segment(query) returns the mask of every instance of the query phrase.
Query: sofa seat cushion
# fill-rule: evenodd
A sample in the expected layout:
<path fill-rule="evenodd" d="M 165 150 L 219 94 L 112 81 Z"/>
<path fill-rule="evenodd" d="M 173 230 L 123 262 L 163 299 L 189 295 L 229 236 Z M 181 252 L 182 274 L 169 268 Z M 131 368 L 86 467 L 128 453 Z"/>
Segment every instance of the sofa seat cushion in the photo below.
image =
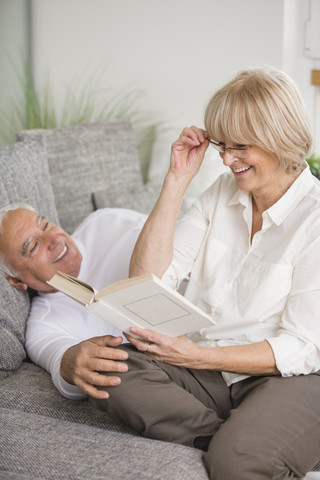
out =
<path fill-rule="evenodd" d="M 44 138 L 47 145 L 47 158 L 56 205 L 61 225 L 68 233 L 72 233 L 75 229 L 94 209 L 91 195 L 97 190 L 106 189 L 110 187 L 114 189 L 132 186 L 138 188 L 143 185 L 139 159 L 130 122 L 122 120 L 115 120 L 106 122 L 75 125 L 48 130 L 26 130 L 18 134 L 18 139 L 24 141 L 32 139 L 37 142 Z"/>
<path fill-rule="evenodd" d="M 208 476 L 202 463 L 201 451 L 187 447 L 159 441 L 146 439 L 128 434 L 108 431 L 102 428 L 45 417 L 37 414 L 5 409 L 1 408 L 0 413 L 1 430 L 0 443 L 0 477 L 9 480 L 47 480 L 52 479 L 103 480 L 141 480 L 146 479 L 159 480 L 163 479 L 170 480 L 184 479 L 197 480 L 207 480 Z"/>
<path fill-rule="evenodd" d="M 87 424 L 116 431 L 131 433 L 135 433 L 132 429 L 116 419 L 110 417 L 105 413 L 97 409 L 87 400 L 76 401 L 67 399 L 60 394 L 53 384 L 50 375 L 40 367 L 26 361 L 22 363 L 21 367 L 11 375 L 1 381 L 0 396 L 0 407 L 27 413 L 33 413 L 67 421 Z"/>
<path fill-rule="evenodd" d="M 43 215 L 49 218 L 54 222 L 58 220 L 53 193 L 50 182 L 48 167 L 46 160 L 46 146 L 44 140 L 34 142 L 33 140 L 23 143 L 17 143 L 0 148 L 0 208 L 10 203 L 23 202 L 30 204 Z M 0 306 L 0 336 L 1 340 L 0 359 L 0 378 L 5 377 L 17 368 L 25 357 L 24 342 L 25 326 L 30 304 L 29 295 L 25 292 L 14 290 L 8 283 L 5 277 L 1 273 L 0 280 L 0 289 L 1 293 Z"/>
<path fill-rule="evenodd" d="M 61 478 L 77 478 L 81 479 L 86 477 L 70 476 L 70 470 L 65 476 L 57 476 L 56 467 L 49 462 L 54 462 L 52 458 L 47 462 L 39 456 L 39 460 L 41 476 L 34 476 L 29 467 L 33 455 L 36 459 L 45 448 L 55 449 L 59 453 L 59 434 L 55 434 L 61 431 L 62 439 L 66 433 L 67 438 L 65 446 L 69 449 L 70 436 L 74 435 L 74 424 L 81 424 L 89 429 L 80 429 L 77 434 L 82 439 L 81 435 L 97 438 L 104 432 L 103 436 L 105 448 L 105 454 L 112 456 L 112 462 L 105 464 L 108 473 L 108 466 L 113 464 L 116 453 L 116 445 L 123 445 L 125 453 L 121 460 L 122 473 L 126 465 L 131 465 L 129 457 L 125 461 L 126 455 L 135 455 L 135 450 L 140 448 L 145 450 L 145 458 L 151 453 L 150 461 L 151 467 L 145 465 L 138 452 L 137 462 L 141 460 L 141 465 L 137 463 L 131 477 L 127 476 L 122 477 L 128 479 L 146 478 L 173 479 L 181 478 L 179 471 L 187 479 L 208 480 L 201 461 L 201 451 L 169 443 L 144 439 L 135 435 L 134 431 L 116 419 L 110 418 L 106 413 L 94 408 L 89 401 L 73 401 L 62 397 L 53 385 L 49 374 L 41 368 L 29 362 L 23 362 L 20 368 L 9 377 L 1 381 L 0 396 L 0 418 L 1 429 L 0 443 L 0 479 L 2 470 L 6 472 L 6 480 L 41 480 Z M 165 463 L 164 473 L 173 466 L 172 476 L 155 476 L 158 471 L 157 462 L 161 465 Z M 47 429 L 54 431 L 55 439 L 41 439 L 36 429 L 40 429 L 47 434 Z M 24 452 L 25 461 L 28 466 L 24 468 L 24 463 L 20 459 L 18 449 L 22 447 L 29 448 L 30 456 Z M 73 456 L 77 454 L 71 446 L 72 455 L 67 452 L 67 460 L 74 469 Z M 101 478 L 113 480 L 120 479 L 121 475 L 113 476 L 107 474 Z M 145 477 L 139 477 L 139 468 L 148 468 Z M 89 462 L 91 452 L 90 448 L 84 457 Z M 89 427 L 97 429 L 98 437 Z M 320 470 L 320 462 L 313 470 Z M 186 465 L 188 469 L 188 476 L 184 471 Z M 52 467 L 54 475 L 48 475 Z M 90 480 L 101 477 L 89 476 Z M 16 465 L 16 457 L 19 457 L 18 465 Z M 54 444 L 49 442 L 54 442 L 58 445 L 57 450 Z M 159 448 L 159 457 L 155 456 Z M 180 457 L 182 465 L 178 466 Z M 129 467 L 126 476 L 130 474 Z M 54 460 L 60 462 L 59 457 Z M 92 449 L 96 452 L 96 446 Z M 167 463 L 164 462 L 167 455 Z"/>

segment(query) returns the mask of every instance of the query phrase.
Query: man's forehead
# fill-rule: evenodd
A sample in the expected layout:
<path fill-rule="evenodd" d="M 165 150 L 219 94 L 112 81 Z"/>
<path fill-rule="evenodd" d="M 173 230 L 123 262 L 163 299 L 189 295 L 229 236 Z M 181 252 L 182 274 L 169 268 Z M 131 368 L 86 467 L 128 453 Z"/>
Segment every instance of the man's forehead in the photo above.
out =
<path fill-rule="evenodd" d="M 38 222 L 38 218 L 41 216 L 37 212 L 30 210 L 24 209 L 20 209 L 12 210 L 8 212 L 5 218 L 6 222 L 5 228 L 14 228 L 20 226 L 22 231 L 30 226 L 30 227 L 34 227 Z"/>
<path fill-rule="evenodd" d="M 9 241 L 14 239 L 16 244 L 16 242 L 22 246 L 30 235 L 35 227 L 41 222 L 41 216 L 36 212 L 30 210 L 24 209 L 18 209 L 9 211 L 4 220 L 4 233 Z"/>

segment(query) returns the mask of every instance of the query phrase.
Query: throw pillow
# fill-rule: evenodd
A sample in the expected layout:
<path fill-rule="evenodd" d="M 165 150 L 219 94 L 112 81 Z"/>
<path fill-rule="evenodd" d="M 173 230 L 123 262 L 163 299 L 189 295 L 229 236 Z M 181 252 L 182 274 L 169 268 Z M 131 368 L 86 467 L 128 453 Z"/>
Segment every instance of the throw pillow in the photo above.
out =
<path fill-rule="evenodd" d="M 61 226 L 68 232 L 72 233 L 85 217 L 94 211 L 92 200 L 92 194 L 97 190 L 101 190 L 110 186 L 115 189 L 143 186 L 139 160 L 130 122 L 119 120 L 106 122 L 76 125 L 49 130 L 37 130 L 21 132 L 18 136 L 19 141 L 31 138 L 45 137 L 48 151 L 48 162 L 55 199 L 57 209 Z"/>
<path fill-rule="evenodd" d="M 140 187 L 131 186 L 127 188 L 111 187 L 93 193 L 93 202 L 96 209 L 108 207 L 113 208 L 128 208 L 142 213 L 149 214 L 151 211 L 159 195 L 161 186 L 159 185 L 148 184 Z"/>
<path fill-rule="evenodd" d="M 54 222 L 58 222 L 53 194 L 49 178 L 45 144 L 43 140 L 37 142 L 33 141 L 23 143 L 19 142 L 0 148 L 0 206 L 2 207 L 10 203 L 21 202 L 29 203 L 40 213 Z M 20 363 L 26 356 L 24 348 L 25 327 L 30 305 L 28 293 L 15 290 L 1 274 L 0 279 L 1 298 L 0 303 L 0 336 L 1 340 L 0 357 L 0 378 L 4 377 L 19 367 Z"/>

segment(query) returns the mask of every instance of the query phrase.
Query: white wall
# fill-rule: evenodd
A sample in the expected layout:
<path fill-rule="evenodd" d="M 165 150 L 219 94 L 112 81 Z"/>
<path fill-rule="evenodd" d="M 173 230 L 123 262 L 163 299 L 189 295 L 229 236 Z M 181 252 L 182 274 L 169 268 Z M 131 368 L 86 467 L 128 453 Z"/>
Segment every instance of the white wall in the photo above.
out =
<path fill-rule="evenodd" d="M 35 78 L 39 81 L 44 78 L 48 70 L 57 90 L 62 90 L 77 74 L 85 72 L 87 68 L 93 69 L 101 62 L 111 62 L 105 76 L 106 82 L 118 86 L 134 83 L 145 90 L 149 107 L 161 111 L 169 120 L 180 126 L 191 123 L 202 123 L 203 111 L 206 103 L 215 90 L 240 69 L 257 64 L 266 63 L 281 67 L 282 57 L 283 0 L 186 0 L 33 0 L 34 20 L 34 46 Z"/>
<path fill-rule="evenodd" d="M 144 107 L 156 111 L 172 128 L 157 141 L 154 153 L 157 163 L 161 166 L 166 161 L 171 143 L 185 125 L 194 124 L 201 126 L 205 105 L 215 90 L 229 79 L 240 69 L 260 64 L 270 64 L 284 69 L 295 79 L 306 101 L 311 121 L 314 125 L 314 104 L 317 97 L 315 88 L 310 85 L 310 73 L 312 68 L 319 68 L 319 61 L 304 57 L 304 24 L 310 13 L 310 3 L 318 0 L 196 0 L 83 0 L 31 0 L 33 29 L 33 52 L 35 81 L 40 86 L 49 76 L 58 103 L 62 102 L 68 86 L 80 78 L 88 79 L 98 71 L 100 65 L 107 65 L 100 81 L 101 88 L 111 87 L 118 91 L 122 87 L 132 85 L 145 91 Z M 0 0 L 0 26 L 10 29 L 12 22 L 3 6 L 17 4 L 23 0 Z M 10 44 L 23 42 L 16 14 Z M 0 27 L 0 40 L 4 37 Z M 8 35 L 4 41 L 8 43 Z"/>
<path fill-rule="evenodd" d="M 19 84 L 17 76 L 14 72 L 15 67 L 21 75 L 22 68 L 21 60 L 24 56 L 25 60 L 28 55 L 27 50 L 28 44 L 27 21 L 27 13 L 26 9 L 27 5 L 25 0 L 0 0 L 0 92 L 0 108 L 3 112 L 7 112 L 10 101 L 10 96 L 14 96 L 19 89 Z"/>
<path fill-rule="evenodd" d="M 281 67 L 283 44 L 283 0 L 183 0 L 33 0 L 33 26 L 35 79 L 40 85 L 49 71 L 57 97 L 62 97 L 68 84 L 78 75 L 84 75 L 95 70 L 100 63 L 107 65 L 103 84 L 119 87 L 131 84 L 144 90 L 146 107 L 158 112 L 172 128 L 159 137 L 154 149 L 151 177 L 162 177 L 166 169 L 170 146 L 185 125 L 195 124 L 202 126 L 205 106 L 215 90 L 235 74 L 238 70 L 263 63 Z M 221 169 L 221 159 L 215 168 Z M 203 176 L 207 178 L 207 172 L 203 169 Z"/>
<path fill-rule="evenodd" d="M 315 27 L 317 30 L 317 40 L 320 41 L 320 35 L 319 0 L 284 0 L 283 46 L 283 62 L 282 67 L 296 82 L 307 106 L 310 122 L 313 132 L 315 146 L 314 151 L 320 154 L 320 87 L 311 86 L 311 69 L 320 70 L 320 58 L 313 58 L 305 54 L 306 48 L 309 44 L 307 40 L 306 29 L 307 22 L 312 19 L 315 23 Z"/>

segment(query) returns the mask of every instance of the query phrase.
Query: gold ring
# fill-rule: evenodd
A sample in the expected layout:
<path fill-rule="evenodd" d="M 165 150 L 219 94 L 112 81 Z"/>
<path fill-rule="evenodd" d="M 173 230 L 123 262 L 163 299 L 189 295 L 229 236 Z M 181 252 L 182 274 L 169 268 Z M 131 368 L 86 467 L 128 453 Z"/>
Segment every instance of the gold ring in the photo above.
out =
<path fill-rule="evenodd" d="M 150 347 L 152 344 L 153 343 L 149 343 L 149 344 L 146 350 L 144 351 L 147 352 L 148 352 Z"/>

